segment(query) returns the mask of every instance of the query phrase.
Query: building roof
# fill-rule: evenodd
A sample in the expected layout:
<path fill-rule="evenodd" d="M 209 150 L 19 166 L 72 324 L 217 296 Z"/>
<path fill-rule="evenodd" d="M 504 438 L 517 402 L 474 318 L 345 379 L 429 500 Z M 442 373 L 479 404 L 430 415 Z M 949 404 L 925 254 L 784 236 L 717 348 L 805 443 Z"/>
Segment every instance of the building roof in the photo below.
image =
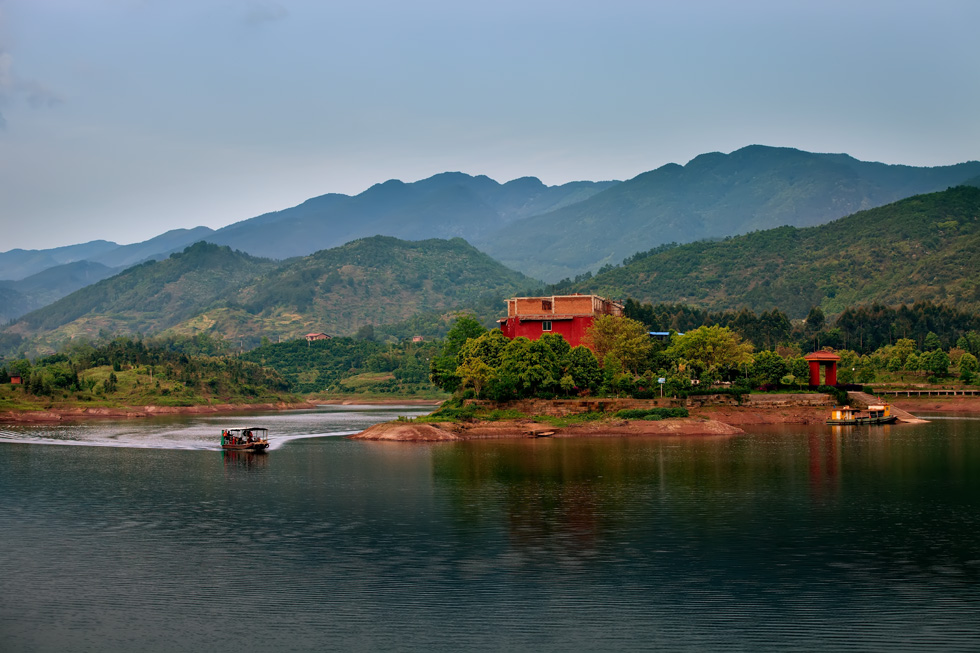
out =
<path fill-rule="evenodd" d="M 804 359 L 808 361 L 840 361 L 842 357 L 832 352 L 821 350 L 823 351 L 814 352 L 805 356 Z"/>

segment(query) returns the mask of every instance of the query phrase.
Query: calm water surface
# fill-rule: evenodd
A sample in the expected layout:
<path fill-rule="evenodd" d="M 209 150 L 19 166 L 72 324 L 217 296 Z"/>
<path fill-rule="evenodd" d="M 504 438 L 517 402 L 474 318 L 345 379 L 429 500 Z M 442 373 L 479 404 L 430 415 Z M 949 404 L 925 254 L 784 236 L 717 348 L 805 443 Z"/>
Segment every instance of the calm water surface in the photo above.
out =
<path fill-rule="evenodd" d="M 357 442 L 330 436 L 353 432 L 403 411 L 351 408 L 245 417 L 195 417 L 35 427 L 0 426 L 0 650 L 182 651 L 341 650 L 905 649 L 980 650 L 980 417 L 939 418 L 927 425 L 854 429 L 780 427 L 724 438 L 554 439 L 418 444 Z M 266 455 L 221 453 L 215 443 L 222 427 L 259 424 L 272 428 L 275 449 Z"/>

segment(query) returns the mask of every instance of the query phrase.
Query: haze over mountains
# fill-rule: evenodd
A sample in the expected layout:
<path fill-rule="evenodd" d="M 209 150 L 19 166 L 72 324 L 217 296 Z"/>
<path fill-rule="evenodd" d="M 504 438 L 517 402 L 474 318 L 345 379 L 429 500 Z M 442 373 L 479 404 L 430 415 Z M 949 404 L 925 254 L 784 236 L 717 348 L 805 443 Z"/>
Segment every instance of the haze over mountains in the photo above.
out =
<path fill-rule="evenodd" d="M 200 240 L 228 246 L 256 257 L 279 259 L 305 255 L 378 234 L 409 240 L 461 237 L 513 269 L 547 282 L 616 264 L 631 255 L 664 243 L 716 239 L 784 225 L 811 226 L 917 194 L 980 180 L 980 161 L 930 168 L 862 162 L 844 154 L 815 154 L 788 148 L 750 146 L 728 154 L 703 154 L 684 166 L 670 164 L 623 182 L 578 182 L 549 187 L 530 177 L 501 184 L 487 177 L 446 172 L 411 184 L 393 180 L 376 185 L 356 196 L 329 194 L 311 199 L 297 206 L 245 220 L 215 231 L 204 227 L 174 230 L 144 242 L 125 246 L 99 241 L 47 250 L 13 250 L 0 254 L 0 299 L 0 319 L 11 320 L 139 262 L 162 259 Z"/>

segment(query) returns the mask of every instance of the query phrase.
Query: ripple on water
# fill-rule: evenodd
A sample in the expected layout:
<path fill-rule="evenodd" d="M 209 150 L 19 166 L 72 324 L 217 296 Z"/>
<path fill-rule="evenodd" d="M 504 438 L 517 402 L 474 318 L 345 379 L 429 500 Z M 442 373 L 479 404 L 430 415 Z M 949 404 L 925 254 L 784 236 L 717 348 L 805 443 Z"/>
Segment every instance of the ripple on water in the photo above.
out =
<path fill-rule="evenodd" d="M 743 437 L 719 442 L 602 441 L 505 442 L 383 446 L 307 435 L 353 429 L 348 413 L 338 422 L 292 420 L 277 426 L 286 443 L 272 455 L 239 457 L 189 450 L 4 446 L 0 463 L 0 523 L 6 559 L 0 571 L 0 627 L 6 650 L 121 650 L 418 649 L 446 650 L 821 649 L 976 650 L 980 634 L 975 608 L 980 604 L 980 440 L 954 423 L 882 438 L 830 438 L 820 431 Z M 192 431 L 209 438 L 218 422 L 160 424 L 148 437 Z M 139 436 L 120 427 L 119 439 L 75 433 L 74 437 L 122 441 Z M 257 615 L 254 628 L 227 627 L 242 615 Z"/>

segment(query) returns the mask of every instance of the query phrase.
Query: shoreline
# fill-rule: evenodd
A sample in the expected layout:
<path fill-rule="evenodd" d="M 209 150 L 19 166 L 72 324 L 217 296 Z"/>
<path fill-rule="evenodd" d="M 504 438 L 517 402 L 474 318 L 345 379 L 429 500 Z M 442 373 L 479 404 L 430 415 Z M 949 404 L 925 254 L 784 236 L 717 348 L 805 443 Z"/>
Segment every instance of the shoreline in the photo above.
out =
<path fill-rule="evenodd" d="M 557 427 L 531 420 L 511 420 L 492 422 L 456 423 L 452 422 L 420 423 L 392 421 L 374 425 L 358 434 L 347 436 L 348 439 L 370 441 L 423 442 L 437 442 L 497 439 L 599 437 L 660 436 L 732 436 L 744 433 L 741 428 L 712 419 L 680 418 L 655 421 L 635 420 L 614 420 L 595 422 L 588 422 Z"/>
<path fill-rule="evenodd" d="M 617 435 L 730 435 L 744 432 L 740 427 L 757 425 L 790 424 L 819 425 L 827 420 L 827 408 L 820 406 L 749 406 L 717 405 L 692 408 L 690 418 L 654 421 L 632 420 L 611 420 L 557 427 L 535 421 L 531 418 L 504 422 L 477 422 L 466 424 L 439 423 L 438 433 L 427 428 L 435 423 L 388 422 L 377 425 L 349 438 L 365 440 L 432 441 L 492 438 L 522 438 L 528 430 L 555 431 L 554 437 Z M 0 424 L 36 424 L 107 419 L 136 419 L 164 415 L 228 414 L 239 412 L 264 411 L 307 410 L 323 406 L 439 406 L 441 401 L 432 399 L 362 398 L 353 397 L 321 399 L 311 398 L 296 403 L 266 402 L 247 404 L 204 404 L 188 406 L 138 406 L 53 408 L 34 410 L 0 412 Z M 941 396 L 929 397 L 896 398 L 890 402 L 895 407 L 908 411 L 980 413 L 980 397 Z M 405 427 L 417 430 L 416 435 L 409 435 Z M 385 424 L 396 425 L 380 429 Z"/>
<path fill-rule="evenodd" d="M 392 421 L 376 424 L 361 432 L 347 437 L 354 440 L 412 442 L 436 442 L 510 438 L 514 439 L 544 437 L 562 438 L 579 437 L 635 437 L 639 436 L 726 437 L 746 433 L 742 427 L 787 424 L 812 425 L 825 425 L 829 411 L 827 406 L 792 406 L 788 405 L 756 406 L 717 405 L 690 408 L 690 417 L 652 421 L 615 419 L 579 423 L 557 427 L 531 418 L 491 422 L 430 422 Z M 980 412 L 980 398 L 963 397 L 951 398 L 957 402 L 895 401 L 891 405 L 904 410 L 958 410 L 962 412 Z M 926 422 L 910 416 L 897 424 L 911 424 Z M 943 407 L 955 404 L 956 408 Z"/>
<path fill-rule="evenodd" d="M 168 415 L 222 414 L 237 412 L 303 410 L 315 409 L 321 406 L 431 406 L 435 408 L 441 404 L 441 400 L 427 399 L 363 399 L 349 397 L 345 398 L 322 399 L 308 398 L 299 402 L 261 402 L 244 404 L 220 403 L 179 406 L 146 405 L 136 406 L 79 406 L 42 408 L 27 410 L 0 410 L 0 424 L 39 424 L 67 421 L 82 421 L 92 419 L 137 419 L 155 416 Z"/>
<path fill-rule="evenodd" d="M 113 418 L 137 419 L 162 415 L 221 414 L 252 411 L 278 411 L 316 408 L 318 404 L 307 401 L 293 403 L 279 402 L 269 402 L 249 404 L 204 404 L 188 406 L 161 406 L 153 405 L 139 406 L 55 408 L 25 411 L 8 411 L 0 412 L 0 424 L 37 424 L 68 421 L 82 421 L 90 419 Z"/>

